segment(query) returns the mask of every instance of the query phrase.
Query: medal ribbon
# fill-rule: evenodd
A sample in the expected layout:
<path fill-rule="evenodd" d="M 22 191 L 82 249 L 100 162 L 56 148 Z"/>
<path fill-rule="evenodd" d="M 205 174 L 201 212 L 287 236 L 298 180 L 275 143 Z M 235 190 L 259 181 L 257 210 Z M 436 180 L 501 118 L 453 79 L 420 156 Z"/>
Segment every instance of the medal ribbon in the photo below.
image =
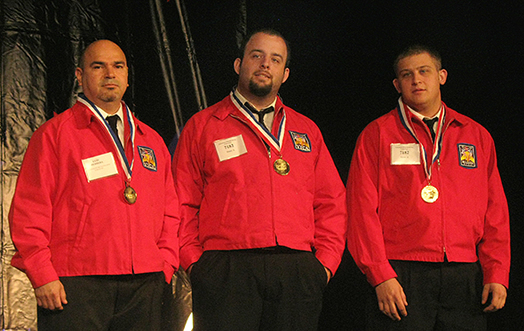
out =
<path fill-rule="evenodd" d="M 260 124 L 251 111 L 244 105 L 240 101 L 233 91 L 231 94 L 231 98 L 233 102 L 239 110 L 258 130 L 267 141 L 280 152 L 283 141 L 285 129 L 286 121 L 286 116 L 285 111 L 282 119 L 279 125 L 278 134 L 278 138 L 273 135 L 267 128 Z"/>
<path fill-rule="evenodd" d="M 108 122 L 102 115 L 96 105 L 93 103 L 82 94 L 79 94 L 78 101 L 82 103 L 87 106 L 104 125 L 104 126 L 112 138 L 114 144 L 119 153 L 118 154 L 120 160 L 123 168 L 126 174 L 127 180 L 131 179 L 133 166 L 134 162 L 135 132 L 135 124 L 129 109 L 125 103 L 124 104 L 130 129 L 132 146 L 132 159 L 130 164 L 128 160 L 123 146 L 120 140 L 110 127 Z"/>
<path fill-rule="evenodd" d="M 409 133 L 412 135 L 419 145 L 423 162 L 426 177 L 429 183 L 431 180 L 431 165 L 439 158 L 442 147 L 442 133 L 445 120 L 445 107 L 442 106 L 442 114 L 439 118 L 437 129 L 435 136 L 435 140 L 433 146 L 433 152 L 431 162 L 427 162 L 427 154 L 425 148 L 418 138 L 414 129 L 408 116 L 409 111 L 403 103 L 400 97 L 398 103 L 398 110 L 401 122 Z"/>

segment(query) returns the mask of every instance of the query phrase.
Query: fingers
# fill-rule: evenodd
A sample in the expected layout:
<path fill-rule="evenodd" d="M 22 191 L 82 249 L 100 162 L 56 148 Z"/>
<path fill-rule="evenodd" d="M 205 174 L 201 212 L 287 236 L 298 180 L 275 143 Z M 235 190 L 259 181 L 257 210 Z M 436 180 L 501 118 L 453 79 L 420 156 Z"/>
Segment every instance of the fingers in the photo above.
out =
<path fill-rule="evenodd" d="M 494 312 L 499 310 L 503 308 L 505 304 L 507 296 L 507 289 L 502 284 L 494 283 L 490 283 L 485 285 L 483 290 L 482 297 L 482 304 L 488 303 L 490 293 L 491 295 L 491 302 L 489 302 L 489 306 L 482 311 L 487 312 Z"/>
<path fill-rule="evenodd" d="M 328 268 L 324 267 L 327 275 L 327 282 L 328 284 L 332 276 L 331 272 Z"/>
<path fill-rule="evenodd" d="M 67 304 L 66 294 L 63 286 L 61 282 L 57 280 L 46 284 L 42 286 L 35 289 L 35 294 L 37 301 L 38 306 L 46 309 L 55 310 L 63 310 L 63 304 Z"/>
<path fill-rule="evenodd" d="M 51 310 L 63 310 L 62 302 L 58 296 L 50 295 L 52 296 L 45 296 L 38 299 L 37 300 L 38 305 L 42 307 L 43 308 Z"/>
<path fill-rule="evenodd" d="M 377 297 L 380 311 L 393 320 L 401 320 L 401 318 L 407 316 L 407 309 L 408 303 L 404 292 L 401 286 L 396 279 L 390 279 L 378 285 L 376 288 Z M 501 284 L 495 283 L 491 283 L 484 286 L 482 294 L 482 304 L 490 304 L 482 311 L 487 312 L 494 312 L 502 309 L 505 305 L 507 297 L 507 288 Z"/>
<path fill-rule="evenodd" d="M 377 298 L 379 303 L 379 309 L 387 316 L 393 320 L 401 320 L 401 318 L 407 316 L 407 311 L 406 307 L 408 303 L 404 292 L 401 286 L 395 278 L 383 282 L 376 287 Z"/>
<path fill-rule="evenodd" d="M 387 303 L 389 304 L 384 304 L 381 309 L 382 313 L 391 319 L 396 321 L 400 321 L 401 319 L 401 315 L 404 316 L 402 312 L 403 310 L 405 314 L 405 308 L 401 309 L 397 308 L 396 304 L 395 304 Z"/>
<path fill-rule="evenodd" d="M 483 305 L 486 304 L 487 301 L 490 293 L 489 287 L 485 286 L 484 286 L 482 294 L 482 302 L 481 302 Z"/>
<path fill-rule="evenodd" d="M 65 290 L 62 285 L 62 289 L 60 295 L 60 302 L 65 305 L 68 303 L 67 300 Z"/>

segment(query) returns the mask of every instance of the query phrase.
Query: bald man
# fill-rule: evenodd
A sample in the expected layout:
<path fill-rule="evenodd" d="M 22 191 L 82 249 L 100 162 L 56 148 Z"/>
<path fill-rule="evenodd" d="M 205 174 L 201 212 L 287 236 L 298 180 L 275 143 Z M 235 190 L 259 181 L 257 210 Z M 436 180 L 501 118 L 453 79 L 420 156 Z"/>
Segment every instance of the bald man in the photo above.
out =
<path fill-rule="evenodd" d="M 122 99 L 128 85 L 128 68 L 125 54 L 118 45 L 108 40 L 99 40 L 89 45 L 82 55 L 75 75 L 83 90 L 74 106 L 43 124 L 32 136 L 23 161 L 9 215 L 12 238 L 17 250 L 11 264 L 26 273 L 34 288 L 38 306 L 38 330 L 161 330 L 162 292 L 179 264 L 178 251 L 178 200 L 174 187 L 170 167 L 171 158 L 163 140 L 155 131 L 134 117 Z"/>

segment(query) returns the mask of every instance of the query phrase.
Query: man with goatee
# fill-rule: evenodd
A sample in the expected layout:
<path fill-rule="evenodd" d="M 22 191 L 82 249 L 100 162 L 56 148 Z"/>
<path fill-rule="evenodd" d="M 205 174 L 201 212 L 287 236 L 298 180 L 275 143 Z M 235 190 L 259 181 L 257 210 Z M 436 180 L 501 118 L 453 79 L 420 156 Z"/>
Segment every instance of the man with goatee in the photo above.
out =
<path fill-rule="evenodd" d="M 193 309 L 195 330 L 316 330 L 325 286 L 338 267 L 343 252 L 346 221 L 345 190 L 319 129 L 311 120 L 284 105 L 277 95 L 280 87 L 289 77 L 289 47 L 282 35 L 274 30 L 264 29 L 247 35 L 233 67 L 239 76 L 238 84 L 225 99 L 193 116 L 185 126 L 176 150 L 172 167 L 181 205 L 181 265 L 189 271 L 193 289 Z"/>

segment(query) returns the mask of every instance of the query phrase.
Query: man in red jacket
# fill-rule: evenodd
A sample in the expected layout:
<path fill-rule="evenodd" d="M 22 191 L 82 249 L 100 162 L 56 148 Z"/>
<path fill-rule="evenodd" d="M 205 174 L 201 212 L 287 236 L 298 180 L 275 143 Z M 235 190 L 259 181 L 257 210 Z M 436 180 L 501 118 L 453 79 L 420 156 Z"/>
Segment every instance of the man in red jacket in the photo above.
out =
<path fill-rule="evenodd" d="M 371 330 L 482 330 L 486 328 L 485 314 L 502 308 L 505 304 L 510 264 L 510 244 L 508 208 L 498 171 L 494 144 L 490 135 L 481 125 L 449 108 L 441 100 L 440 86 L 446 82 L 448 72 L 441 67 L 441 59 L 437 52 L 423 46 L 412 46 L 399 55 L 395 63 L 396 77 L 393 82 L 400 95 L 397 108 L 368 125 L 358 139 L 350 169 L 347 186 L 347 199 L 349 219 L 348 236 L 348 247 L 357 264 L 374 288 L 374 302 L 368 309 L 368 325 Z"/>
<path fill-rule="evenodd" d="M 281 85 L 289 76 L 289 49 L 285 40 L 277 31 L 261 30 L 248 36 L 233 67 L 239 76 L 238 86 L 222 101 L 194 115 L 185 126 L 177 146 L 173 162 L 174 177 L 181 204 L 181 265 L 189 271 L 193 288 L 193 305 L 195 330 L 316 330 L 321 307 L 323 291 L 331 275 L 335 273 L 343 254 L 346 224 L 345 189 L 317 126 L 309 119 L 283 104 L 277 94 Z"/>
<path fill-rule="evenodd" d="M 34 288 L 38 306 L 38 330 L 161 330 L 162 293 L 178 264 L 178 201 L 172 178 L 170 164 L 171 159 L 163 140 L 155 131 L 135 118 L 121 99 L 128 85 L 128 69 L 125 54 L 115 43 L 107 40 L 100 40 L 89 45 L 82 56 L 75 74 L 84 92 L 73 107 L 46 122 L 33 134 L 23 161 L 9 215 L 12 238 L 17 250 L 11 264 L 27 274 Z M 117 116 L 113 127 L 109 115 Z"/>

